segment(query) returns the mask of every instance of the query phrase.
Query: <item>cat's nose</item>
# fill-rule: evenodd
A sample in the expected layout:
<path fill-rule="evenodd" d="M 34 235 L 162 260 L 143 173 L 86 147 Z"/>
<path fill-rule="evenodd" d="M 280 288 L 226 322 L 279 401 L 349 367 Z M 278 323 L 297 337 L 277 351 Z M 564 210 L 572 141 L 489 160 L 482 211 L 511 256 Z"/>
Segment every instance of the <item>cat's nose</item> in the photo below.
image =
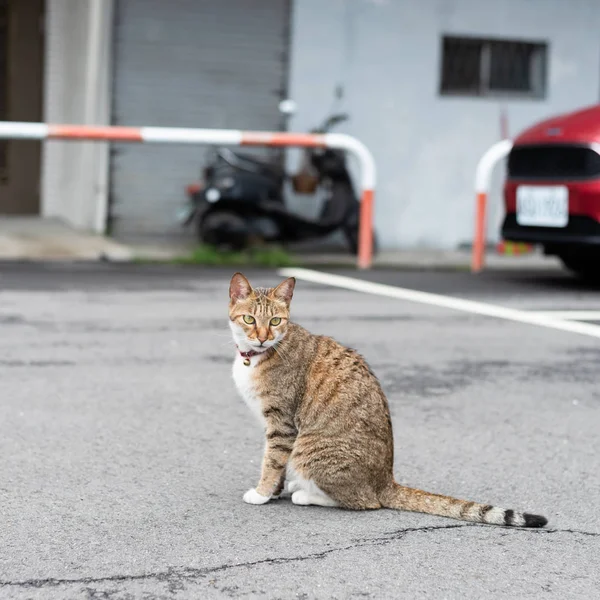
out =
<path fill-rule="evenodd" d="M 257 336 L 258 341 L 260 342 L 261 346 L 267 341 L 268 337 L 269 336 L 259 336 L 261 335 Z"/>

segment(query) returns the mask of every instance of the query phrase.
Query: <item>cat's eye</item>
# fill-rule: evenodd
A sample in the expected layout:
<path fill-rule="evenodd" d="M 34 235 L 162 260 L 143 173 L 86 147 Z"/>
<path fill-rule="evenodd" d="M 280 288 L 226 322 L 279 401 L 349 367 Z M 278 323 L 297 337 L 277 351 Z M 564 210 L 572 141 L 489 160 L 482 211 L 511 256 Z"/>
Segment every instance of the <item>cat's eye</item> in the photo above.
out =
<path fill-rule="evenodd" d="M 243 321 L 247 324 L 251 325 L 251 324 L 255 323 L 255 320 L 253 316 L 249 315 L 244 315 L 243 317 Z"/>
<path fill-rule="evenodd" d="M 281 322 L 281 318 L 279 317 L 275 317 L 271 319 L 270 324 L 273 326 L 278 326 Z"/>

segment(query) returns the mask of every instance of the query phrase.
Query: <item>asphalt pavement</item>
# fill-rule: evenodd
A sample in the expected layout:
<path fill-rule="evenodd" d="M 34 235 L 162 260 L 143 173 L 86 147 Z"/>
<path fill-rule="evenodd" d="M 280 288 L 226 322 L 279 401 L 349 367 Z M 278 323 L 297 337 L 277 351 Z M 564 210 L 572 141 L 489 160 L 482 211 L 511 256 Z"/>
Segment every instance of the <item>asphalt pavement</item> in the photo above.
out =
<path fill-rule="evenodd" d="M 232 270 L 105 264 L 0 264 L 0 598 L 41 599 L 333 598 L 586 598 L 600 598 L 600 340 L 594 337 L 299 281 L 293 304 L 293 317 L 312 331 L 332 335 L 364 353 L 389 397 L 395 433 L 397 479 L 408 485 L 548 516 L 546 530 L 524 530 L 468 524 L 430 516 L 384 510 L 361 513 L 318 507 L 298 507 L 283 499 L 259 507 L 242 503 L 242 494 L 257 482 L 263 442 L 255 421 L 235 392 L 230 373 L 233 350 L 227 327 L 227 287 Z M 340 269 L 342 275 L 530 311 L 600 311 L 600 290 L 576 281 L 561 272 L 426 273 L 386 270 L 363 273 Z M 274 271 L 246 271 L 251 281 L 266 286 L 281 279 Z"/>

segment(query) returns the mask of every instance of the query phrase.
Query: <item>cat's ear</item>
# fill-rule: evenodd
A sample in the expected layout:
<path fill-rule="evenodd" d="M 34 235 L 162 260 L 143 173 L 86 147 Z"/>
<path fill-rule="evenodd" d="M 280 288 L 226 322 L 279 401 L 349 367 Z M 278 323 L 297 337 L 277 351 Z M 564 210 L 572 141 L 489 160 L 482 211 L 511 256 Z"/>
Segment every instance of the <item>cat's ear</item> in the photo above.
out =
<path fill-rule="evenodd" d="M 296 281 L 294 277 L 290 277 L 285 280 L 281 283 L 274 289 L 272 293 L 274 297 L 283 301 L 288 305 L 289 305 L 292 299 L 293 293 L 295 286 Z"/>
<path fill-rule="evenodd" d="M 234 302 L 248 298 L 252 292 L 252 288 L 249 282 L 242 273 L 237 272 L 233 276 L 230 283 L 229 292 L 230 300 Z"/>

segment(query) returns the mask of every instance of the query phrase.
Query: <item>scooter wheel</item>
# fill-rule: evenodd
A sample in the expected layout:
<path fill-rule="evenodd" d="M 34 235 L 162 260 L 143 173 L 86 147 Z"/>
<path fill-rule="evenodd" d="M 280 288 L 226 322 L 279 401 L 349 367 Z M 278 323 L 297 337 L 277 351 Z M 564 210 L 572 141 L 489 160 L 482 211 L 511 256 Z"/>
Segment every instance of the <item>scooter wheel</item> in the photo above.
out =
<path fill-rule="evenodd" d="M 240 251 L 246 248 L 249 243 L 249 233 L 246 221 L 241 217 L 233 212 L 223 211 L 215 211 L 204 215 L 199 221 L 197 225 L 197 236 L 200 243 L 208 244 L 217 248 L 227 250 Z"/>

